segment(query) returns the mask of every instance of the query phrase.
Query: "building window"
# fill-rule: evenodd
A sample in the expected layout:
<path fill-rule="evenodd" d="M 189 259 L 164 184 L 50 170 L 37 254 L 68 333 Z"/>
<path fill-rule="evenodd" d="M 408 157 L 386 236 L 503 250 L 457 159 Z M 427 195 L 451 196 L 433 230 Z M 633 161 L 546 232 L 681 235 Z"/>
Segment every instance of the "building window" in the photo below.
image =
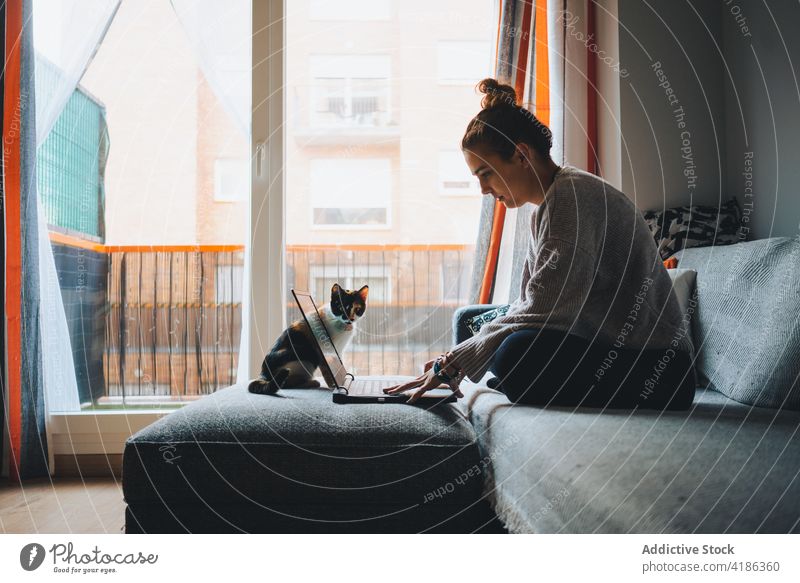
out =
<path fill-rule="evenodd" d="M 310 265 L 310 286 L 315 299 L 320 304 L 330 301 L 331 289 L 334 283 L 338 283 L 343 288 L 353 290 L 360 289 L 364 284 L 369 286 L 367 305 L 374 304 L 389 304 L 391 300 L 390 272 L 387 266 L 380 264 L 373 264 L 369 265 Z"/>
<path fill-rule="evenodd" d="M 315 127 L 381 127 L 389 124 L 390 104 L 390 59 L 388 55 L 326 55 L 310 57 L 310 68 L 312 80 L 311 97 L 311 125 Z"/>
<path fill-rule="evenodd" d="M 462 153 L 457 150 L 441 150 L 439 154 L 438 183 L 440 193 L 446 195 L 480 195 L 480 186 L 477 178 L 472 175 L 465 161 Z"/>
<path fill-rule="evenodd" d="M 358 159 L 336 159 L 315 159 L 311 161 L 310 189 L 312 213 L 312 225 L 319 226 L 388 226 L 391 195 L 391 160 L 382 158 Z"/>
<path fill-rule="evenodd" d="M 474 84 L 486 77 L 490 76 L 491 68 L 491 44 L 484 41 L 441 41 L 437 43 L 438 77 L 440 83 L 449 84 Z"/>
<path fill-rule="evenodd" d="M 391 0 L 310 0 L 309 13 L 310 20 L 336 20 L 359 21 L 370 21 L 389 20 L 391 16 Z"/>
<path fill-rule="evenodd" d="M 232 202 L 243 201 L 247 199 L 250 187 L 250 174 L 249 161 L 245 159 L 235 158 L 221 158 L 214 161 L 214 200 L 218 202 Z"/>

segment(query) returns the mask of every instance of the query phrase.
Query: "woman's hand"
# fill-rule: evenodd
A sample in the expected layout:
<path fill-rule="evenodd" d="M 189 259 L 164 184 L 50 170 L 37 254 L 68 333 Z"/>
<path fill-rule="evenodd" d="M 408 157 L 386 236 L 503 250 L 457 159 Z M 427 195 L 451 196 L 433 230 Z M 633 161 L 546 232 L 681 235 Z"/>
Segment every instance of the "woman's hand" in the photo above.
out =
<path fill-rule="evenodd" d="M 433 372 L 433 366 L 435 359 L 425 362 L 423 374 L 411 381 L 383 389 L 384 393 L 391 395 L 399 394 L 411 389 L 420 388 L 412 394 L 407 402 L 410 404 L 416 401 L 429 390 L 439 388 L 449 388 L 453 391 L 457 398 L 464 397 L 457 385 L 453 386 L 442 382 L 440 378 Z"/>

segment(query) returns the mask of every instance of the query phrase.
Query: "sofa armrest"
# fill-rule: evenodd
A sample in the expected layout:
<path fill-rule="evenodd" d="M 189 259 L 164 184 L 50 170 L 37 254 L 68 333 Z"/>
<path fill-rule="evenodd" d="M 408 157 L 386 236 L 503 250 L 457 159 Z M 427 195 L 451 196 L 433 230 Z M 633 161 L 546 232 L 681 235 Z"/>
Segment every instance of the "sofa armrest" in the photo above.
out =
<path fill-rule="evenodd" d="M 453 344 L 456 345 L 471 337 L 471 333 L 465 324 L 468 319 L 485 312 L 499 307 L 506 304 L 479 304 L 464 306 L 459 308 L 454 312 L 453 319 Z"/>

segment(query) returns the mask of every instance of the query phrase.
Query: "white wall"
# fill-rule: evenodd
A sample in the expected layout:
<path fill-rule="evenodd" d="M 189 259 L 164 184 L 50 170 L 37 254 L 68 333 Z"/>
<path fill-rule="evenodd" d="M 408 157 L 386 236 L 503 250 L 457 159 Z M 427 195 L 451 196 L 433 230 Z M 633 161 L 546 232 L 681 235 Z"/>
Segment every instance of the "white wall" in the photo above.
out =
<path fill-rule="evenodd" d="M 686 204 L 716 204 L 731 197 L 724 189 L 725 161 L 724 95 L 722 77 L 720 4 L 714 0 L 705 2 L 618 0 L 620 65 L 627 75 L 620 78 L 620 99 L 622 178 L 622 189 L 643 211 Z M 659 62 L 661 77 L 653 66 Z M 673 93 L 668 95 L 667 82 Z M 677 111 L 683 107 L 683 118 Z"/>
<path fill-rule="evenodd" d="M 643 210 L 690 204 L 718 205 L 734 196 L 748 217 L 743 225 L 751 227 L 750 239 L 797 235 L 800 223 L 800 82 L 800 40 L 790 26 L 800 22 L 800 4 L 793 0 L 724 0 L 716 1 L 618 0 L 620 65 L 627 74 L 620 77 L 620 111 L 622 174 L 622 188 Z M 668 82 L 678 103 L 670 107 L 664 81 Z M 602 139 L 614 139 L 612 125 L 607 126 Z M 677 105 L 683 106 L 685 118 L 679 119 L 674 111 Z M 663 77 L 659 77 L 652 64 L 660 62 Z M 681 156 L 690 152 L 691 163 Z"/>
<path fill-rule="evenodd" d="M 770 0 L 769 4 L 757 0 L 737 0 L 721 10 L 725 58 L 724 89 L 727 130 L 727 162 L 726 191 L 736 195 L 744 210 L 750 212 L 751 238 L 797 235 L 800 220 L 800 91 L 798 87 L 800 72 L 800 40 L 795 29 L 800 20 L 800 4 L 795 0 Z M 747 183 L 746 171 L 752 171 L 752 184 Z"/>
<path fill-rule="evenodd" d="M 597 37 L 603 51 L 602 55 L 597 56 L 597 83 L 598 99 L 597 106 L 598 150 L 597 154 L 602 177 L 616 188 L 622 190 L 622 150 L 621 145 L 620 86 L 621 74 L 619 58 L 620 53 L 618 16 L 619 12 L 618 0 L 598 0 L 596 7 L 596 21 Z"/>

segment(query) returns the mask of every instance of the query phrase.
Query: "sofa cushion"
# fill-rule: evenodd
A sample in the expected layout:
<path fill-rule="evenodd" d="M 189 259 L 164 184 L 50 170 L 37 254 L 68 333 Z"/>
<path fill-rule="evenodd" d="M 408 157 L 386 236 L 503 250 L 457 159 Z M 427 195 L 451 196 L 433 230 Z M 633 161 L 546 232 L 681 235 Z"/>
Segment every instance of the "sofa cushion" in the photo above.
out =
<path fill-rule="evenodd" d="M 334 405 L 327 389 L 288 389 L 275 396 L 251 395 L 243 384 L 216 392 L 166 416 L 126 440 L 123 463 L 123 490 L 125 499 L 130 505 L 198 503 L 214 506 L 244 504 L 268 507 L 314 505 L 329 508 L 339 504 L 394 505 L 395 509 L 424 505 L 435 491 L 438 499 L 456 503 L 475 500 L 481 493 L 480 480 L 471 480 L 444 493 L 440 489 L 480 460 L 473 429 L 454 404 L 442 404 L 429 409 L 399 404 L 374 404 Z"/>
<path fill-rule="evenodd" d="M 486 489 L 496 514 L 511 532 L 559 533 L 721 533 L 800 532 L 800 442 L 797 438 L 800 413 L 744 406 L 712 390 L 699 390 L 690 412 L 673 412 L 551 408 L 511 405 L 503 394 L 470 383 L 462 386 L 466 397 L 459 403 L 474 425 L 484 459 L 491 461 Z"/>
<path fill-rule="evenodd" d="M 666 259 L 682 249 L 694 247 L 715 245 L 719 246 L 735 244 L 742 240 L 740 229 L 742 224 L 741 211 L 735 197 L 717 207 L 711 206 L 684 206 L 660 210 L 646 211 L 642 215 L 652 233 L 662 259 Z"/>
<path fill-rule="evenodd" d="M 711 387 L 740 402 L 759 406 L 800 410 L 800 301 L 800 238 L 772 238 L 723 247 L 694 248 L 683 251 L 680 257 L 680 267 L 697 270 L 697 306 L 693 322 L 693 336 L 698 353 L 697 370 L 708 379 Z"/>

